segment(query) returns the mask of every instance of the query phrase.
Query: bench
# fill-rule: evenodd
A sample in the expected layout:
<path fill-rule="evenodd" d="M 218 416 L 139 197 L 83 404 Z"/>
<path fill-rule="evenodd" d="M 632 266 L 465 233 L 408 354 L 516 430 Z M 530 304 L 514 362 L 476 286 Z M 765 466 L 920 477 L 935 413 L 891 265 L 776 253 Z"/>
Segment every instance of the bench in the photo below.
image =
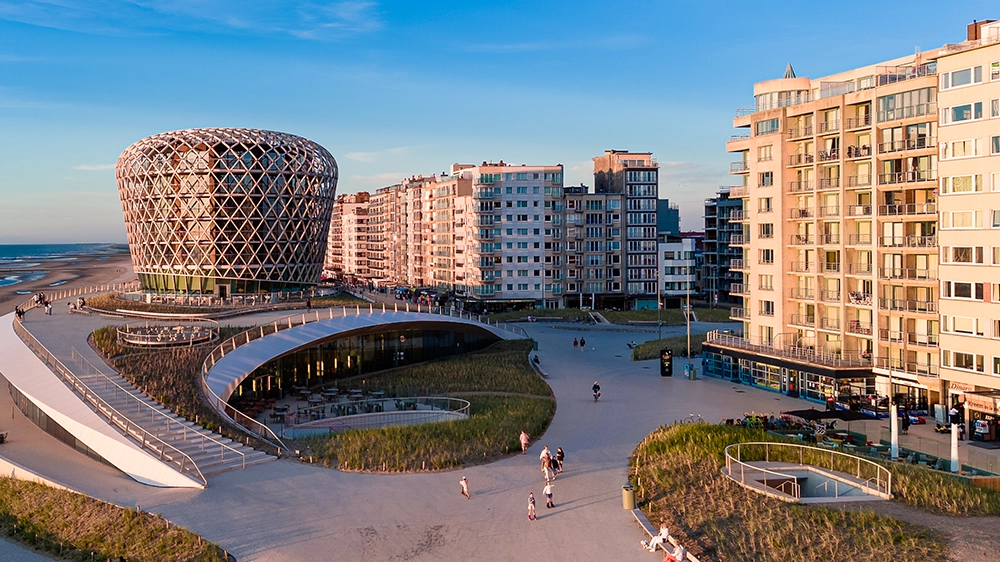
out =
<path fill-rule="evenodd" d="M 648 536 L 650 540 L 660 532 L 652 525 L 642 511 L 638 509 L 632 509 L 632 513 L 636 521 Z M 690 562 L 699 562 L 701 561 L 688 550 L 687 559 Z M 668 539 L 672 546 L 676 547 L 677 543 L 676 539 L 672 535 Z"/>

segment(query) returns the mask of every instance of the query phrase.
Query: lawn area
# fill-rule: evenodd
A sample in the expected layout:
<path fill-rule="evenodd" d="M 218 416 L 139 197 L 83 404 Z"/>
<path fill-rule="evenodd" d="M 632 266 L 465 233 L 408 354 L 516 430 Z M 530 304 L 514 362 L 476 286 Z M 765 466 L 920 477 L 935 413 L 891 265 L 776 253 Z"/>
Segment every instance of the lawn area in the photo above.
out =
<path fill-rule="evenodd" d="M 45 485 L 2 477 L 0 481 L 0 530 L 14 541 L 39 549 L 61 559 L 84 561 L 100 560 L 157 561 L 223 561 L 227 559 L 221 548 L 186 530 L 170 524 L 159 516 L 119 507 L 72 492 L 51 488 Z"/>
<path fill-rule="evenodd" d="M 656 339 L 645 342 L 641 344 L 632 351 L 633 355 L 633 360 L 639 360 L 658 359 L 661 349 L 665 347 L 670 348 L 673 352 L 674 357 L 687 356 L 687 335 L 681 335 L 660 339 Z M 692 333 L 690 339 L 692 356 L 698 356 L 702 350 L 702 343 L 706 340 L 707 334 L 696 334 Z"/>
<path fill-rule="evenodd" d="M 523 429 L 535 440 L 543 434 L 556 410 L 551 390 L 530 366 L 527 359 L 531 344 L 529 340 L 500 341 L 482 351 L 363 376 L 366 384 L 376 384 L 381 388 L 418 388 L 432 395 L 456 394 L 470 402 L 470 417 L 466 420 L 355 431 L 305 440 L 315 462 L 340 469 L 395 472 L 446 469 L 492 461 L 520 450 L 519 435 Z"/>
<path fill-rule="evenodd" d="M 807 562 L 827 560 L 875 561 L 879 560 L 912 561 L 946 558 L 946 539 L 942 534 L 868 511 L 856 512 L 786 503 L 744 489 L 721 474 L 725 446 L 739 441 L 775 441 L 779 439 L 760 430 L 703 424 L 664 426 L 649 435 L 634 451 L 631 463 L 639 506 L 654 525 L 665 521 L 675 536 L 704 561 L 758 561 Z M 1000 512 L 1000 492 L 975 487 L 967 482 L 936 471 L 900 464 L 886 464 L 893 475 L 894 500 L 925 510 L 956 515 L 994 515 Z"/>

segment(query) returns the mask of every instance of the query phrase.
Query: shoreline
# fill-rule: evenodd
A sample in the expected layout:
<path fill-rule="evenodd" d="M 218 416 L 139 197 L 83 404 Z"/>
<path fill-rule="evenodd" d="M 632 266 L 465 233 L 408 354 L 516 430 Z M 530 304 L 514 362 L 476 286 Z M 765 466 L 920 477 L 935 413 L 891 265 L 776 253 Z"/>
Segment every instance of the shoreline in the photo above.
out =
<path fill-rule="evenodd" d="M 52 259 L 31 259 L 32 267 L 16 269 L 17 274 L 28 276 L 37 272 L 45 272 L 41 278 L 0 287 L 0 316 L 14 311 L 16 307 L 31 299 L 32 294 L 39 292 L 53 294 L 62 290 L 101 284 L 121 283 L 135 280 L 130 254 L 126 252 L 118 254 L 84 254 L 72 256 L 78 259 L 70 261 L 58 258 Z M 30 291 L 30 294 L 17 294 L 17 291 Z M 60 285 L 51 286 L 56 283 Z"/>

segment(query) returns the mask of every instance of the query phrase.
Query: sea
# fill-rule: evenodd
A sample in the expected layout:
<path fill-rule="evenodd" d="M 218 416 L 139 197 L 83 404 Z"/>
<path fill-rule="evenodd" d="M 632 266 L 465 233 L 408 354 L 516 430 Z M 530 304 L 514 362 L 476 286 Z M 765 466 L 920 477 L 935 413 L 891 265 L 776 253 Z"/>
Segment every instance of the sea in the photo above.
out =
<path fill-rule="evenodd" d="M 0 244 L 0 288 L 26 282 L 34 282 L 46 277 L 45 263 L 57 261 L 62 262 L 76 261 L 83 256 L 97 256 L 98 260 L 107 258 L 111 256 L 128 252 L 128 245 L 119 243 L 90 243 L 86 244 Z"/>

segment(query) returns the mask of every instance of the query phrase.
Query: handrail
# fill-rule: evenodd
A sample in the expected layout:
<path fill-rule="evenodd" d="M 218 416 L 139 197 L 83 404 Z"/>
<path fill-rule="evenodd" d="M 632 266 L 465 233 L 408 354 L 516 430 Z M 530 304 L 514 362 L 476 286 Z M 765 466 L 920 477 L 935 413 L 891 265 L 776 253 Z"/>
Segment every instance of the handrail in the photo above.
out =
<path fill-rule="evenodd" d="M 742 446 L 764 446 L 764 462 L 770 462 L 770 448 L 798 449 L 798 465 L 803 466 L 815 466 L 837 472 L 846 472 L 840 468 L 834 467 L 834 458 L 838 456 L 848 460 L 855 466 L 854 477 L 863 482 L 863 487 L 886 499 L 891 498 L 892 480 L 892 472 L 878 463 L 863 458 L 859 456 L 828 449 L 791 443 L 773 442 L 742 442 L 729 445 L 725 449 L 728 476 L 734 480 L 731 469 L 732 461 L 742 465 L 747 464 L 742 460 L 743 454 Z M 829 467 L 822 463 L 806 462 L 805 451 L 820 453 L 824 459 L 828 453 L 830 460 Z M 876 471 L 874 476 L 864 479 L 861 474 L 861 466 L 874 467 Z M 746 465 L 757 471 L 780 474 L 784 478 L 788 478 L 788 474 L 772 471 L 751 465 Z M 746 486 L 745 479 L 745 474 L 741 474 L 741 485 Z M 736 447 L 736 457 L 734 458 L 729 450 Z M 793 495 L 796 500 L 800 499 L 800 495 Z M 785 460 L 775 462 L 791 462 Z M 874 486 L 870 485 L 874 479 Z"/>
<path fill-rule="evenodd" d="M 196 464 L 187 454 L 162 440 L 136 424 L 109 404 L 99 395 L 91 390 L 71 371 L 28 332 L 20 322 L 15 320 L 13 326 L 15 332 L 36 355 L 56 374 L 69 384 L 70 388 L 93 406 L 95 412 L 107 418 L 111 424 L 119 428 L 126 436 L 139 443 L 140 447 L 149 451 L 160 461 L 199 483 L 203 487 L 207 486 L 207 481 Z"/>
<path fill-rule="evenodd" d="M 296 411 L 286 413 L 296 417 L 295 425 L 282 427 L 282 436 L 294 438 L 297 432 L 325 429 L 324 422 L 334 421 L 349 429 L 365 429 L 387 427 L 401 421 L 411 422 L 415 419 L 439 417 L 441 413 L 446 412 L 468 417 L 471 403 L 464 399 L 446 396 L 414 396 L 370 398 L 325 404 L 317 406 L 300 408 Z M 333 410 L 340 408 L 349 411 L 365 404 L 373 404 L 386 401 L 409 402 L 416 404 L 432 405 L 432 409 L 422 410 L 406 410 L 361 412 L 353 414 L 337 415 Z M 298 422 L 299 416 L 324 416 L 319 419 Z M 374 420 L 370 423 L 346 423 L 355 420 Z M 443 401 L 448 406 L 443 408 L 433 408 L 434 404 L 440 405 Z M 327 408 L 331 410 L 331 415 L 326 415 Z M 457 407 L 452 409 L 453 402 Z"/>
<path fill-rule="evenodd" d="M 742 486 L 747 487 L 746 480 L 746 468 L 750 468 L 752 472 L 759 472 L 768 475 L 772 475 L 777 479 L 785 480 L 791 477 L 788 474 L 755 466 L 742 462 L 739 457 L 740 453 L 739 445 L 743 443 L 737 443 L 726 447 L 725 451 L 726 463 L 726 472 L 727 476 L 735 481 L 737 480 L 733 474 L 733 463 L 739 464 L 740 470 L 740 477 L 739 482 Z M 790 495 L 797 501 L 801 499 L 801 487 L 793 476 L 788 482 L 782 483 L 782 487 L 787 483 L 791 482 L 793 491 Z M 735 458 L 730 454 L 729 449 L 734 446 L 737 446 L 737 457 Z"/>
<path fill-rule="evenodd" d="M 183 431 L 183 438 L 188 439 L 188 426 L 135 396 L 129 389 L 123 386 L 98 369 L 88 360 L 76 351 L 75 346 L 71 351 L 71 355 L 89 376 L 97 377 L 104 380 L 105 388 L 114 387 L 117 398 L 119 389 L 126 397 L 126 406 L 129 406 L 129 398 L 135 399 L 136 405 L 136 413 L 140 415 L 142 409 L 149 410 L 151 421 L 157 419 L 157 415 L 170 426 L 179 426 Z M 227 450 L 242 457 L 242 468 L 246 468 L 246 454 L 239 450 L 211 436 L 192 429 L 192 432 L 201 438 L 201 450 L 206 451 L 206 442 L 210 442 L 219 447 L 220 458 L 224 459 Z"/>
<path fill-rule="evenodd" d="M 235 423 L 245 430 L 281 449 L 290 450 L 273 431 L 264 424 L 232 407 L 218 396 L 209 386 L 207 380 L 209 372 L 226 353 L 233 351 L 239 346 L 274 333 L 324 319 L 317 308 L 312 314 L 303 313 L 277 320 L 265 325 L 254 326 L 220 343 L 204 360 L 202 368 L 202 388 L 208 401 L 221 414 L 228 417 Z M 505 323 L 492 323 L 487 319 L 449 307 L 426 306 L 426 310 L 418 302 L 415 312 L 424 312 L 468 319 L 509 331 L 526 339 L 529 337 L 525 330 L 517 326 L 509 326 Z M 374 303 L 369 303 L 367 314 L 385 313 L 387 310 L 384 302 L 379 310 L 374 307 Z M 355 305 L 353 315 L 360 316 L 364 310 L 359 305 Z M 350 314 L 347 306 L 339 307 L 344 318 Z M 333 319 L 335 308 L 330 307 L 325 319 Z M 410 303 L 405 302 L 405 312 L 411 312 Z M 399 304 L 393 306 L 393 312 L 399 312 Z"/>
<path fill-rule="evenodd" d="M 172 347 L 200 345 L 219 339 L 219 322 L 209 319 L 172 319 L 160 321 L 151 325 L 148 319 L 142 322 L 127 323 L 116 328 L 118 343 L 126 346 L 147 347 Z M 158 330 L 166 327 L 173 327 L 175 332 L 180 328 L 193 328 L 191 333 L 182 330 L 177 334 L 172 334 L 173 338 L 169 337 L 164 341 L 164 333 Z M 172 335 L 167 331 L 168 336 Z"/>
<path fill-rule="evenodd" d="M 63 290 L 47 296 L 47 300 L 54 302 L 65 298 L 96 293 L 113 292 L 117 292 L 139 287 L 138 282 L 134 282 L 124 283 L 95 285 L 87 287 Z M 32 299 L 28 299 L 19 306 L 22 311 L 26 311 L 42 305 L 36 302 Z M 41 293 L 47 293 L 44 291 L 38 291 Z"/>

